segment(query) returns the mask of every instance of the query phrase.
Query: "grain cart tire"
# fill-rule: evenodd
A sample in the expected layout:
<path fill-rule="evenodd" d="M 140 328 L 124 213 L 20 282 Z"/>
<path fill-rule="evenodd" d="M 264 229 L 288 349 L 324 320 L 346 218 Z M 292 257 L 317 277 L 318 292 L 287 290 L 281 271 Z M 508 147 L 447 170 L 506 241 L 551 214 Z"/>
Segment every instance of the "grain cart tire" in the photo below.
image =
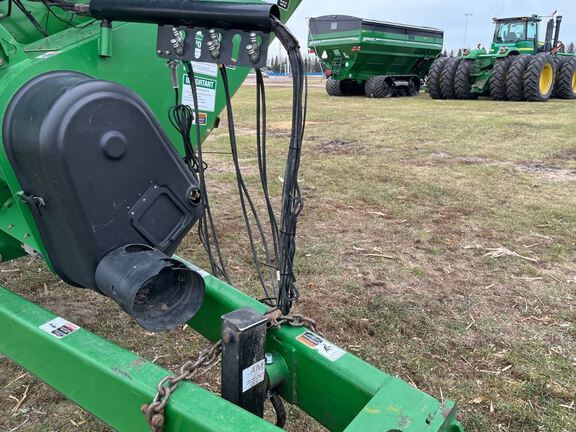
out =
<path fill-rule="evenodd" d="M 557 97 L 564 99 L 576 99 L 576 57 L 572 57 L 564 60 L 561 66 L 556 84 L 556 89 Z"/>
<path fill-rule="evenodd" d="M 473 69 L 475 61 L 471 60 L 463 60 L 459 65 L 456 72 L 454 80 L 454 86 L 455 94 L 457 99 L 466 100 L 470 100 L 477 99 L 478 95 L 472 93 L 472 86 L 470 78 L 471 73 Z"/>
<path fill-rule="evenodd" d="M 551 55 L 547 53 L 541 53 L 532 57 L 524 76 L 524 92 L 526 100 L 533 102 L 544 102 L 549 100 L 554 89 L 555 75 L 555 68 L 554 61 Z"/>
<path fill-rule="evenodd" d="M 334 96 L 338 97 L 343 96 L 341 88 L 341 81 L 333 79 L 334 78 L 329 78 L 326 82 L 326 90 L 329 96 Z"/>
<path fill-rule="evenodd" d="M 524 90 L 524 75 L 527 67 L 532 58 L 532 55 L 519 55 L 514 58 L 508 70 L 508 73 L 506 79 L 506 91 L 508 100 L 513 101 L 525 101 Z"/>
<path fill-rule="evenodd" d="M 421 81 L 420 77 L 416 76 L 415 76 L 410 79 L 409 85 L 407 91 L 407 96 L 412 97 L 417 96 L 420 92 L 421 85 Z"/>
<path fill-rule="evenodd" d="M 388 77 L 384 76 L 375 76 L 367 80 L 365 87 L 365 92 L 367 97 L 374 98 L 386 98 L 391 97 L 394 93 L 394 86 L 392 81 Z"/>
<path fill-rule="evenodd" d="M 426 82 L 428 92 L 433 99 L 443 99 L 442 93 L 440 87 L 440 78 L 442 71 L 449 59 L 448 57 L 438 57 L 433 63 L 427 77 Z"/>
<path fill-rule="evenodd" d="M 450 58 L 442 71 L 440 78 L 440 87 L 442 95 L 444 99 L 456 99 L 455 87 L 454 82 L 457 70 L 462 60 L 459 58 Z"/>
<path fill-rule="evenodd" d="M 498 101 L 503 101 L 507 100 L 507 95 L 506 82 L 508 71 L 514 57 L 504 57 L 506 58 L 497 59 L 495 63 L 489 80 L 490 94 L 493 100 Z"/>
<path fill-rule="evenodd" d="M 343 96 L 357 96 L 364 95 L 365 92 L 364 83 L 359 83 L 356 81 L 351 79 L 348 79 L 340 81 L 340 86 L 341 92 Z"/>

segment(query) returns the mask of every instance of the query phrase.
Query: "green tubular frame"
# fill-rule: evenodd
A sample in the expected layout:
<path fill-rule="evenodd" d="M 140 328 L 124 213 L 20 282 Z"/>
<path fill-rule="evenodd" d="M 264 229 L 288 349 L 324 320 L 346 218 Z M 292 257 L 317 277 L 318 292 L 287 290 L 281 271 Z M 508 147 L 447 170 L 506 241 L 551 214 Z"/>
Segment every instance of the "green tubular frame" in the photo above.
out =
<path fill-rule="evenodd" d="M 53 319 L 54 315 L 0 287 L 0 351 L 115 429 L 122 431 L 147 431 L 144 417 L 140 412 L 141 405 L 150 401 L 154 396 L 157 383 L 169 372 L 83 329 L 59 340 L 38 328 Z M 349 353 L 334 363 L 296 339 L 307 329 L 284 327 L 268 331 L 267 350 L 275 354 L 277 367 L 271 368 L 270 375 L 284 374 L 273 379 L 284 382 L 278 389 L 285 400 L 298 406 L 328 429 L 335 432 L 401 431 L 406 432 L 463 432 L 455 417 L 457 411 L 453 402 L 440 402 L 400 380 L 382 372 Z M 166 431 L 256 431 L 279 430 L 273 426 L 191 383 L 185 383 L 173 396 L 167 410 Z M 247 306 L 265 314 L 266 306 L 210 275 L 204 273 L 207 291 L 205 303 L 199 314 L 188 324 L 212 342 L 220 338 L 220 315 Z"/>

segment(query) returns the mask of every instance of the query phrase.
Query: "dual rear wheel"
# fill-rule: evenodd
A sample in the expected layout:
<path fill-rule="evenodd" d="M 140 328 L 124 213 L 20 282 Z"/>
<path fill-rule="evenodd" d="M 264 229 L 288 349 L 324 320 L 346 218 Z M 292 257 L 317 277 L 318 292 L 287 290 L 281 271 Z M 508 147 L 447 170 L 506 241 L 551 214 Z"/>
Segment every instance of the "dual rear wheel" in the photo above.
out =
<path fill-rule="evenodd" d="M 490 96 L 496 101 L 548 101 L 552 96 L 565 99 L 576 99 L 576 57 L 554 56 L 548 53 L 540 53 L 535 55 L 523 55 L 513 56 L 497 59 L 494 64 L 489 80 L 489 86 Z M 473 79 L 472 75 L 475 64 L 474 60 L 444 57 L 436 60 L 432 66 L 429 74 L 427 83 L 430 96 L 435 99 L 474 99 L 479 96 L 472 91 Z"/>

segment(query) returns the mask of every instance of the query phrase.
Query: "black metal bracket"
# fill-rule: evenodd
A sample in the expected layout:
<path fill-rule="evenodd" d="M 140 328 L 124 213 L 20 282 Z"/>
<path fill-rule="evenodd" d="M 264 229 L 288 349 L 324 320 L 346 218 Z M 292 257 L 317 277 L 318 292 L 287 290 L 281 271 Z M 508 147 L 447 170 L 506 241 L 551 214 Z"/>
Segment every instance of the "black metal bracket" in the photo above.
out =
<path fill-rule="evenodd" d="M 240 66 L 261 68 L 266 66 L 270 37 L 270 33 L 266 31 L 227 30 L 222 28 L 188 27 L 176 27 L 168 25 L 160 25 L 158 29 L 157 54 L 164 59 L 203 62 L 221 64 L 229 66 Z"/>
<path fill-rule="evenodd" d="M 222 342 L 223 341 L 221 378 L 222 396 L 225 399 L 258 416 L 263 417 L 264 411 L 264 403 L 266 399 L 266 390 L 265 347 L 267 318 L 263 315 L 250 308 L 243 308 L 223 316 Z"/>

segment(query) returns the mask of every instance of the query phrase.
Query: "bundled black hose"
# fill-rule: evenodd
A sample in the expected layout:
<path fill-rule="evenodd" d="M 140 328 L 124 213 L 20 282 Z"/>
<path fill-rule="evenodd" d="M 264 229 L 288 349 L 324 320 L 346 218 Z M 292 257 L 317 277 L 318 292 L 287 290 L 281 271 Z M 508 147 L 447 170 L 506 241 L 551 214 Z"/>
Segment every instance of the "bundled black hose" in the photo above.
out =
<path fill-rule="evenodd" d="M 268 214 L 271 233 L 273 238 L 275 262 L 278 262 L 279 252 L 279 232 L 278 225 L 274 209 L 270 197 L 268 181 L 267 154 L 267 121 L 266 94 L 262 70 L 256 69 L 257 85 L 257 153 L 260 179 L 264 198 Z"/>
<path fill-rule="evenodd" d="M 279 263 L 280 273 L 280 280 L 278 292 L 278 308 L 285 314 L 289 313 L 294 302 L 298 299 L 299 294 L 296 284 L 296 279 L 294 271 L 294 260 L 296 249 L 296 236 L 298 220 L 304 206 L 298 181 L 306 114 L 304 93 L 305 81 L 304 63 L 301 55 L 299 43 L 286 26 L 278 19 L 272 18 L 274 32 L 287 51 L 293 75 L 293 97 L 292 130 L 284 178 L 282 210 L 280 225 Z"/>
<path fill-rule="evenodd" d="M 294 269 L 294 259 L 296 251 L 296 238 L 298 219 L 303 209 L 303 202 L 298 180 L 306 113 L 305 74 L 304 65 L 298 42 L 283 23 L 275 18 L 271 18 L 273 31 L 287 51 L 293 74 L 293 98 L 292 131 L 285 170 L 282 197 L 281 217 L 278 221 L 272 202 L 268 183 L 266 118 L 266 94 L 262 72 L 257 69 L 257 146 L 259 174 L 272 237 L 272 246 L 268 241 L 255 205 L 242 174 L 237 143 L 229 83 L 226 67 L 219 66 L 226 98 L 228 124 L 232 157 L 234 164 L 240 203 L 254 262 L 258 276 L 266 297 L 263 301 L 269 305 L 280 309 L 283 314 L 288 314 L 299 295 Z M 191 84 L 194 108 L 178 104 L 170 110 L 170 121 L 183 137 L 186 160 L 198 179 L 202 189 L 206 213 L 199 225 L 199 235 L 210 261 L 213 274 L 224 277 L 230 283 L 226 269 L 214 223 L 206 189 L 205 171 L 206 166 L 203 160 L 200 124 L 196 122 L 195 134 L 198 145 L 195 154 L 190 137 L 194 117 L 199 119 L 198 104 L 198 97 L 192 65 L 188 61 L 185 65 Z M 264 261 L 260 261 L 260 254 L 257 245 L 257 237 L 261 239 Z"/>
<path fill-rule="evenodd" d="M 276 273 L 268 242 L 255 205 L 244 179 L 242 173 L 239 160 L 239 156 L 235 131 L 234 118 L 231 100 L 231 96 L 226 68 L 222 67 L 220 70 L 225 94 L 227 109 L 227 116 L 232 157 L 234 162 L 237 184 L 241 207 L 251 249 L 253 259 L 259 279 L 264 291 L 266 297 L 265 302 L 272 306 L 276 304 L 270 304 L 269 300 L 273 298 L 272 295 L 278 292 L 277 288 Z M 261 263 L 258 256 L 252 224 L 246 204 L 249 206 L 256 230 L 262 242 L 265 258 L 265 262 Z M 271 288 L 267 285 L 262 268 L 263 264 L 268 270 L 271 283 Z"/>
<path fill-rule="evenodd" d="M 205 210 L 204 216 L 200 221 L 198 227 L 199 237 L 207 253 L 211 265 L 212 273 L 218 277 L 222 277 L 229 283 L 231 283 L 226 267 L 220 245 L 213 218 L 208 195 L 206 183 L 205 172 L 206 166 L 203 159 L 202 140 L 200 125 L 200 120 L 195 122 L 195 131 L 197 146 L 198 177 L 202 191 L 202 197 Z M 191 85 L 192 94 L 194 107 L 193 112 L 195 119 L 199 119 L 198 98 L 195 77 L 191 62 L 186 62 L 185 66 Z"/>

